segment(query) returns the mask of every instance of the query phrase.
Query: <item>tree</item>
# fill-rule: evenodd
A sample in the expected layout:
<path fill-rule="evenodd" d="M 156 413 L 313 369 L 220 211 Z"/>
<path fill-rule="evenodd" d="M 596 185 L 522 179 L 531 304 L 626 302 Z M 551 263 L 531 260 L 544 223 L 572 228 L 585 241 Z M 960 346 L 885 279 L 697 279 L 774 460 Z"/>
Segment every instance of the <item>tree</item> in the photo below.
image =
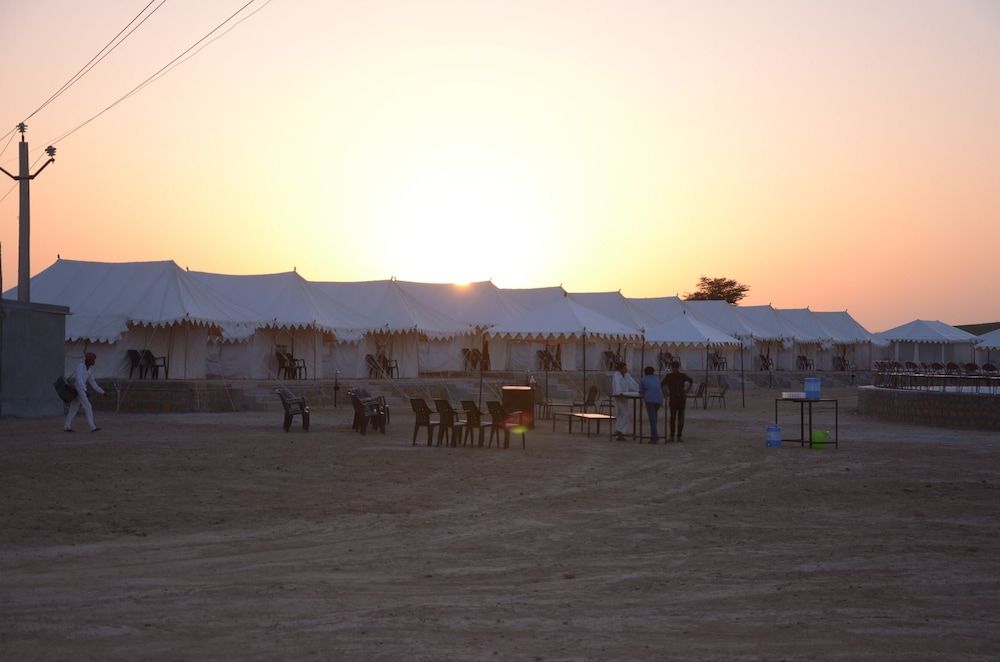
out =
<path fill-rule="evenodd" d="M 697 291 L 685 295 L 685 300 L 724 300 L 731 304 L 736 304 L 745 297 L 750 287 L 728 278 L 710 278 L 703 275 L 700 279 Z"/>

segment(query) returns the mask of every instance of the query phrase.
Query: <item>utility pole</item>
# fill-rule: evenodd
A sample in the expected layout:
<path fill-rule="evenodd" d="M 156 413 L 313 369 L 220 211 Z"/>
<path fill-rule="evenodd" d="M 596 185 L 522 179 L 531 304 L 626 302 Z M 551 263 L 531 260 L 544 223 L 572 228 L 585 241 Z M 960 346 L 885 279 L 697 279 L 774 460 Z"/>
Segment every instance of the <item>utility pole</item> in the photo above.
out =
<path fill-rule="evenodd" d="M 33 175 L 29 173 L 28 155 L 29 151 L 28 144 L 25 140 L 26 124 L 22 122 L 17 125 L 17 129 L 21 134 L 21 140 L 19 144 L 19 174 L 15 176 L 1 167 L 0 170 L 20 184 L 19 195 L 19 255 L 18 278 L 18 301 L 26 303 L 30 303 L 30 201 L 29 182 L 44 170 L 54 159 L 56 148 L 50 145 L 45 150 L 50 158 Z"/>

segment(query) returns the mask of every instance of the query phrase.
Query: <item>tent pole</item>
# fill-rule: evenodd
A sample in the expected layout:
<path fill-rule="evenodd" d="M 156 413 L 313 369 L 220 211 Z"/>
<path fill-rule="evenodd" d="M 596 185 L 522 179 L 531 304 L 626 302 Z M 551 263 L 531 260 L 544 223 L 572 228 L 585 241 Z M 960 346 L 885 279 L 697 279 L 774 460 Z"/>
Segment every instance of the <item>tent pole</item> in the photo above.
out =
<path fill-rule="evenodd" d="M 744 355 L 742 339 L 740 341 L 740 354 L 741 372 L 740 370 L 741 378 L 741 390 L 742 406 L 745 410 L 745 396 L 744 363 Z"/>
<path fill-rule="evenodd" d="M 645 331 L 646 330 L 642 329 L 641 343 L 641 351 L 639 371 L 640 374 L 644 374 L 644 362 L 645 340 Z"/>
<path fill-rule="evenodd" d="M 478 405 L 481 410 L 482 407 L 483 372 L 483 365 L 485 361 L 485 353 L 481 351 L 480 359 L 478 363 L 479 373 L 479 386 Z M 480 346 L 483 347 L 486 341 L 484 332 L 481 341 Z"/>
<path fill-rule="evenodd" d="M 707 409 L 707 402 L 709 383 L 709 350 L 710 344 L 706 342 L 705 351 L 705 388 L 703 400 L 703 409 Z"/>

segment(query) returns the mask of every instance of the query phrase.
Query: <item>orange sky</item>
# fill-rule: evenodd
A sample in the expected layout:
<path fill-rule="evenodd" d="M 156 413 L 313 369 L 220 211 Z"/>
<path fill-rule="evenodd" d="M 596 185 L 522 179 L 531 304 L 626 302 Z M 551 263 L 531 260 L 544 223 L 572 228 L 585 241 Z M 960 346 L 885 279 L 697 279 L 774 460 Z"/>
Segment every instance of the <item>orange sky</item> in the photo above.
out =
<path fill-rule="evenodd" d="M 436 281 L 492 280 L 501 287 L 561 285 L 572 291 L 618 290 L 630 297 L 688 293 L 701 275 L 733 277 L 752 286 L 748 303 L 849 311 L 873 332 L 920 317 L 959 323 L 1000 320 L 1000 5 L 990 1 L 772 2 L 387 2 L 339 3 L 275 0 L 189 61 L 58 143 L 57 161 L 32 183 L 32 273 L 62 257 L 111 261 L 173 259 L 193 269 L 236 274 L 297 270 L 315 280 L 406 279 Z M 36 109 L 142 9 L 147 0 L 0 2 L 0 136 Z M 239 8 L 247 0 L 169 0 L 120 47 L 28 123 L 33 160 L 45 145 L 115 101 Z M 4 290 L 17 284 L 17 190 L 0 202 Z M 0 156 L 4 169 L 17 168 L 13 141 Z"/>

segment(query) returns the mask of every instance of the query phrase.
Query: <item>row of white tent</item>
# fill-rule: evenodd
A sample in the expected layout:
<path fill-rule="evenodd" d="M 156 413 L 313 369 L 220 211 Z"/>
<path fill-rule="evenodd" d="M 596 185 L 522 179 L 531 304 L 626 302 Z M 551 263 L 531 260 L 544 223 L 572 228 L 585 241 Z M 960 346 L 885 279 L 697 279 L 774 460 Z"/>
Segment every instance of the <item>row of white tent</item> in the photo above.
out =
<path fill-rule="evenodd" d="M 400 378 L 467 369 L 466 353 L 474 348 L 488 356 L 491 370 L 538 371 L 540 351 L 549 350 L 564 370 L 605 369 L 608 355 L 624 356 L 633 371 L 654 364 L 659 353 L 668 351 L 690 367 L 705 368 L 710 350 L 724 357 L 730 369 L 759 370 L 761 356 L 770 357 L 776 369 L 795 369 L 798 355 L 810 358 L 818 369 L 832 369 L 837 362 L 867 369 L 876 358 L 896 358 L 920 345 L 936 344 L 943 360 L 958 360 L 965 344 L 973 348 L 976 337 L 942 336 L 932 339 L 926 325 L 960 331 L 936 321 L 873 336 L 846 312 L 820 312 L 764 306 L 734 306 L 722 301 L 684 301 L 677 297 L 625 298 L 620 292 L 568 293 L 561 287 L 504 290 L 487 281 L 462 286 L 389 280 L 361 282 L 310 282 L 294 272 L 260 275 L 227 275 L 183 270 L 172 261 L 109 263 L 60 259 L 31 279 L 32 301 L 69 307 L 66 323 L 66 362 L 69 369 L 88 350 L 98 354 L 97 375 L 104 377 L 129 377 L 128 349 L 145 350 L 167 357 L 170 377 L 192 379 L 209 377 L 263 379 L 278 376 L 277 349 L 303 360 L 308 378 L 368 377 L 369 357 L 384 356 L 396 362 Z M 16 287 L 3 296 L 16 299 Z M 925 349 L 925 360 L 938 360 Z"/>

